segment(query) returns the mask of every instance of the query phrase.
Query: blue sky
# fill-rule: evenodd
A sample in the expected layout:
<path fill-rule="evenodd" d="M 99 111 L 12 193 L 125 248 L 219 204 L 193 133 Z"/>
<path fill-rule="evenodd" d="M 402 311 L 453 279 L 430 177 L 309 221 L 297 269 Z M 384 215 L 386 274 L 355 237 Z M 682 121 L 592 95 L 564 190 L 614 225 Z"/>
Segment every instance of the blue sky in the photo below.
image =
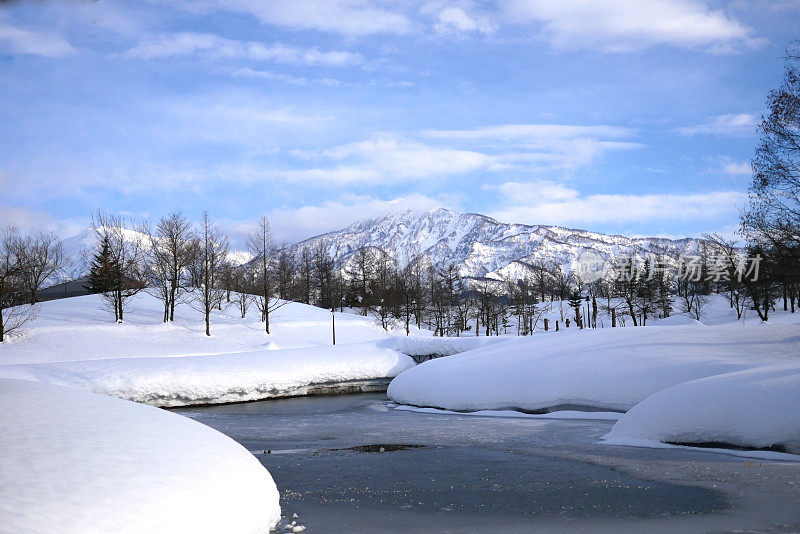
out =
<path fill-rule="evenodd" d="M 440 206 L 488 214 L 505 222 L 561 225 L 613 233 L 678 236 L 735 230 L 750 180 L 749 160 L 757 141 L 756 129 L 768 91 L 781 83 L 784 48 L 800 36 L 800 1 L 596 0 L 399 1 L 337 0 L 228 0 L 101 2 L 8 2 L 0 4 L 0 221 L 76 234 L 97 207 L 136 217 L 154 217 L 178 209 L 195 218 L 206 209 L 237 239 L 259 215 L 268 214 L 278 239 L 297 240 L 391 210 Z"/>

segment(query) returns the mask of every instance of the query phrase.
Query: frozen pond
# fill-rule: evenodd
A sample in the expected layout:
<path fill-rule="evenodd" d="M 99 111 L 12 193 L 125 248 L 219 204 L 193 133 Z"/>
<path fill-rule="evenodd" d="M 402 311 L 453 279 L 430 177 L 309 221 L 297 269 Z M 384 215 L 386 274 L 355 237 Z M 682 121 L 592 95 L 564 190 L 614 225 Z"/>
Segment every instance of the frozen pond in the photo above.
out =
<path fill-rule="evenodd" d="M 383 393 L 327 397 L 313 397 L 175 410 L 227 434 L 252 451 L 271 472 L 280 491 L 284 516 L 296 513 L 309 532 L 435 532 L 562 531 L 617 531 L 621 528 L 683 532 L 742 530 L 789 532 L 800 530 L 800 464 L 792 462 L 768 462 L 688 449 L 659 450 L 604 446 L 597 439 L 609 431 L 612 421 L 493 418 L 414 413 L 388 409 Z"/>

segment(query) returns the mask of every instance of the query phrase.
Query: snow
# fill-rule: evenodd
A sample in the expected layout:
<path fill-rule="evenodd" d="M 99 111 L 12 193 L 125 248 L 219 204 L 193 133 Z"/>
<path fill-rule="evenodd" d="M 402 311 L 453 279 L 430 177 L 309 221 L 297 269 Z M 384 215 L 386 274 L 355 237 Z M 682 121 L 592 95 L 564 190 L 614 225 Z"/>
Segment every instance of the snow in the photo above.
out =
<path fill-rule="evenodd" d="M 722 374 L 688 382 L 660 391 L 642 401 L 623 416 L 606 437 L 607 443 L 623 445 L 647 445 L 653 442 L 668 443 L 722 443 L 741 447 L 756 448 L 778 447 L 794 453 L 800 453 L 800 362 Z"/>
<path fill-rule="evenodd" d="M 433 265 L 455 264 L 461 275 L 473 277 L 498 277 L 503 274 L 530 274 L 532 269 L 524 267 L 540 260 L 555 261 L 569 270 L 574 259 L 584 251 L 592 251 L 606 259 L 633 252 L 642 254 L 665 252 L 672 256 L 696 251 L 700 243 L 698 239 L 630 238 L 551 226 L 512 224 L 502 223 L 484 215 L 472 213 L 461 213 L 442 208 L 426 211 L 408 210 L 354 223 L 343 229 L 318 236 L 294 245 L 289 249 L 298 259 L 303 247 L 313 248 L 320 244 L 341 264 L 345 264 L 356 251 L 364 247 L 374 247 L 382 250 L 404 265 L 412 255 L 409 251 L 416 250 L 428 258 Z"/>
<path fill-rule="evenodd" d="M 618 421 L 622 414 L 618 412 L 594 411 L 562 410 L 549 413 L 539 414 L 534 414 L 511 410 L 481 410 L 470 412 L 458 412 L 450 410 L 445 410 L 433 408 L 423 408 L 406 405 L 397 405 L 389 402 L 389 407 L 399 411 L 406 411 L 429 414 L 448 415 L 457 415 L 487 417 L 518 418 L 545 419 L 569 419 Z"/>
<path fill-rule="evenodd" d="M 302 395 L 314 384 L 360 380 L 394 376 L 415 364 L 410 357 L 389 348 L 382 348 L 373 342 L 367 343 L 302 349 L 270 350 L 252 352 L 173 358 L 129 358 L 0 366 L 0 376 L 33 380 L 86 389 L 121 398 L 165 407 L 249 401 L 281 396 Z"/>
<path fill-rule="evenodd" d="M 268 532 L 280 519 L 279 495 L 271 476 L 249 452 L 230 438 L 193 420 L 156 408 L 80 391 L 34 382 L 0 379 L 0 531 L 9 532 L 44 533 L 74 533 L 105 532 L 125 533 L 222 532 L 255 533 Z"/>
<path fill-rule="evenodd" d="M 503 341 L 503 338 L 497 337 L 474 336 L 454 337 L 396 336 L 376 343 L 382 347 L 389 347 L 402 353 L 412 356 L 427 356 L 431 355 L 442 356 L 449 356 L 477 348 L 494 344 Z"/>
<path fill-rule="evenodd" d="M 297 303 L 288 303 L 270 315 L 272 334 L 266 335 L 263 323 L 258 320 L 258 311 L 253 305 L 243 321 L 234 305 L 225 310 L 212 312 L 211 338 L 205 335 L 202 313 L 185 304 L 177 305 L 174 323 L 162 323 L 163 307 L 159 300 L 143 292 L 134 297 L 125 311 L 125 322 L 117 325 L 98 294 L 41 303 L 37 319 L 28 325 L 25 335 L 3 343 L 0 353 L 0 364 L 54 362 L 107 359 L 153 357 L 179 357 L 300 348 L 331 345 L 331 311 Z M 390 337 L 372 319 L 355 315 L 336 313 L 337 343 L 361 343 Z"/>
<path fill-rule="evenodd" d="M 387 393 L 398 409 L 425 413 L 512 417 L 538 417 L 530 412 L 550 412 L 539 415 L 562 418 L 574 417 L 620 419 L 606 438 L 607 444 L 661 447 L 673 447 L 669 443 L 702 444 L 703 450 L 731 452 L 730 446 L 754 449 L 774 448 L 800 454 L 800 337 L 796 336 L 800 316 L 779 310 L 772 313 L 769 324 L 747 315 L 740 321 L 723 296 L 711 296 L 701 322 L 682 314 L 651 322 L 645 327 L 608 328 L 594 330 L 562 329 L 559 333 L 538 331 L 529 337 L 506 337 L 497 343 L 422 364 L 395 377 Z M 785 459 L 781 452 L 747 451 L 769 459 Z"/>
<path fill-rule="evenodd" d="M 82 389 L 159 406 L 176 406 L 246 401 L 285 396 L 306 394 L 314 385 L 392 377 L 414 365 L 411 355 L 452 354 L 496 341 L 483 338 L 436 338 L 429 336 L 391 336 L 376 325 L 373 319 L 346 313 L 336 313 L 337 345 L 331 346 L 331 311 L 291 302 L 271 315 L 271 334 L 267 335 L 255 309 L 248 319 L 241 319 L 233 308 L 212 314 L 212 337 L 205 336 L 202 314 L 185 305 L 178 306 L 174 324 L 163 324 L 160 301 L 142 292 L 133 299 L 124 324 L 113 323 L 111 314 L 102 308 L 102 301 L 95 295 L 42 303 L 40 315 L 23 336 L 4 342 L 0 348 L 0 377 L 33 380 Z"/>
<path fill-rule="evenodd" d="M 395 403 L 460 411 L 513 409 L 532 412 L 574 408 L 626 411 L 650 395 L 672 386 L 700 378 L 773 364 L 800 362 L 800 338 L 796 337 L 797 324 L 767 325 L 748 325 L 735 324 L 711 327 L 692 325 L 584 330 L 565 330 L 512 339 L 452 356 L 426 362 L 397 376 L 389 386 L 388 395 Z"/>

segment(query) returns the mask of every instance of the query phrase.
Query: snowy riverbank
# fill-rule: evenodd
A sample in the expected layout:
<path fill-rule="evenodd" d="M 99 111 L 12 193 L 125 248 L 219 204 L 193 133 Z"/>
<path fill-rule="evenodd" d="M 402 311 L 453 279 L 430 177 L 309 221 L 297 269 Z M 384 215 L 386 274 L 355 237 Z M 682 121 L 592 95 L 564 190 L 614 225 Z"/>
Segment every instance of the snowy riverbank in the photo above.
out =
<path fill-rule="evenodd" d="M 162 324 L 160 302 L 143 292 L 133 299 L 124 324 L 114 324 L 98 295 L 42 303 L 38 319 L 31 323 L 25 334 L 4 343 L 0 352 L 0 377 L 33 380 L 81 389 L 164 407 L 236 402 L 301 395 L 334 385 L 390 378 L 415 365 L 411 356 L 453 354 L 497 342 L 499 338 L 434 338 L 429 332 L 416 330 L 412 336 L 390 335 L 371 319 L 347 313 L 336 313 L 337 344 L 332 346 L 332 320 L 330 311 L 297 303 L 289 303 L 271 315 L 271 334 L 266 334 L 260 321 L 241 318 L 231 310 L 213 313 L 212 337 L 204 336 L 202 315 L 185 304 L 178 308 L 174 324 Z M 257 316 L 257 311 L 251 310 L 249 316 Z"/>
<path fill-rule="evenodd" d="M 774 325 L 729 321 L 712 327 L 695 321 L 682 325 L 680 318 L 645 327 L 539 333 L 525 338 L 515 338 L 446 358 L 427 362 L 406 371 L 392 381 L 387 395 L 398 404 L 462 412 L 513 410 L 542 413 L 560 410 L 611 410 L 625 413 L 609 435 L 609 443 L 644 445 L 660 443 L 690 443 L 800 451 L 800 340 L 797 336 L 799 319 L 789 314 L 778 314 Z M 715 321 L 723 315 L 723 299 L 718 298 L 712 311 Z"/>

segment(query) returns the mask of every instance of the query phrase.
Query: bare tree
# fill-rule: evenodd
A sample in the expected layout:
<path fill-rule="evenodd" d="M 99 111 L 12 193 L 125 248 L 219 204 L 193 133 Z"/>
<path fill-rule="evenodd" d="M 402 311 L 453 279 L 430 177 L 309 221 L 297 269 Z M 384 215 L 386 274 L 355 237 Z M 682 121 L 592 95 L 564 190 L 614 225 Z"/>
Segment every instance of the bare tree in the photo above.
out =
<path fill-rule="evenodd" d="M 299 288 L 299 296 L 302 303 L 310 304 L 312 300 L 312 282 L 313 260 L 313 256 L 308 245 L 302 247 L 299 263 L 299 274 L 298 278 Z"/>
<path fill-rule="evenodd" d="M 296 293 L 296 276 L 297 266 L 294 258 L 291 254 L 287 245 L 283 244 L 280 249 L 275 267 L 275 279 L 278 298 L 285 301 L 292 300 Z"/>
<path fill-rule="evenodd" d="M 60 269 L 63 263 L 63 254 L 61 242 L 56 234 L 52 233 L 37 232 L 39 233 L 20 238 L 24 241 L 20 247 L 20 252 L 23 256 L 21 260 L 24 265 L 24 269 L 21 276 L 23 286 L 30 304 L 36 304 L 39 290 L 50 276 Z"/>
<path fill-rule="evenodd" d="M 255 297 L 251 292 L 254 286 L 250 270 L 242 269 L 233 270 L 232 277 L 232 289 L 234 293 L 232 299 L 240 313 L 241 318 L 245 319 L 248 310 Z"/>
<path fill-rule="evenodd" d="M 374 307 L 380 318 L 382 327 L 388 330 L 389 322 L 390 309 L 393 304 L 393 293 L 396 267 L 394 259 L 387 253 L 381 250 L 376 258 L 373 282 L 371 285 L 371 295 Z"/>
<path fill-rule="evenodd" d="M 265 324 L 265 333 L 270 334 L 270 313 L 284 305 L 287 302 L 274 299 L 273 271 L 276 253 L 272 238 L 271 230 L 268 218 L 264 215 L 259 219 L 256 229 L 247 237 L 247 247 L 254 257 L 249 266 L 252 270 L 253 287 L 257 306 L 261 314 L 262 320 Z"/>
<path fill-rule="evenodd" d="M 157 288 L 159 297 L 164 302 L 164 322 L 174 321 L 175 305 L 185 293 L 189 267 L 192 263 L 196 252 L 196 243 L 190 221 L 179 212 L 174 212 L 160 219 L 154 230 L 150 230 L 149 226 L 145 225 L 140 231 L 148 236 L 149 246 L 147 252 L 147 262 L 149 278 Z"/>
<path fill-rule="evenodd" d="M 124 310 L 129 299 L 146 287 L 146 279 L 142 273 L 143 257 L 143 244 L 137 236 L 128 234 L 122 217 L 99 211 L 92 216 L 92 225 L 98 241 L 98 246 L 107 247 L 112 269 L 111 267 L 106 273 L 108 283 L 103 292 L 103 297 L 109 308 L 113 308 L 116 322 L 122 322 L 124 318 Z"/>
<path fill-rule="evenodd" d="M 4 341 L 8 334 L 20 331 L 23 325 L 35 317 L 36 305 L 23 305 L 26 295 L 23 273 L 26 269 L 25 263 L 26 253 L 24 246 L 25 240 L 15 227 L 7 227 L 0 231 L 0 342 Z"/>
<path fill-rule="evenodd" d="M 362 315 L 366 316 L 372 304 L 370 285 L 375 273 L 375 261 L 373 249 L 365 246 L 358 249 L 354 254 L 352 259 L 347 267 L 346 273 L 351 283 L 352 291 L 361 308 Z"/>
<path fill-rule="evenodd" d="M 229 242 L 225 233 L 217 227 L 208 213 L 204 211 L 196 241 L 197 254 L 195 258 L 193 273 L 197 280 L 194 280 L 195 294 L 193 305 L 204 314 L 206 335 L 210 337 L 210 316 L 213 309 L 220 306 L 225 294 L 224 290 L 219 286 L 219 278 L 227 259 L 229 247 Z"/>
<path fill-rule="evenodd" d="M 704 234 L 703 237 L 715 253 L 716 268 L 724 275 L 723 286 L 728 295 L 730 308 L 734 309 L 737 315 L 737 319 L 741 319 L 745 309 L 747 294 L 741 271 L 746 260 L 743 254 L 736 246 L 735 241 L 728 240 L 717 234 Z"/>
<path fill-rule="evenodd" d="M 317 302 L 320 307 L 331 309 L 335 308 L 338 303 L 337 295 L 338 291 L 335 269 L 335 263 L 328 251 L 328 247 L 327 243 L 319 240 L 313 252 L 311 267 L 312 269 L 311 273 L 316 292 L 318 298 Z"/>

